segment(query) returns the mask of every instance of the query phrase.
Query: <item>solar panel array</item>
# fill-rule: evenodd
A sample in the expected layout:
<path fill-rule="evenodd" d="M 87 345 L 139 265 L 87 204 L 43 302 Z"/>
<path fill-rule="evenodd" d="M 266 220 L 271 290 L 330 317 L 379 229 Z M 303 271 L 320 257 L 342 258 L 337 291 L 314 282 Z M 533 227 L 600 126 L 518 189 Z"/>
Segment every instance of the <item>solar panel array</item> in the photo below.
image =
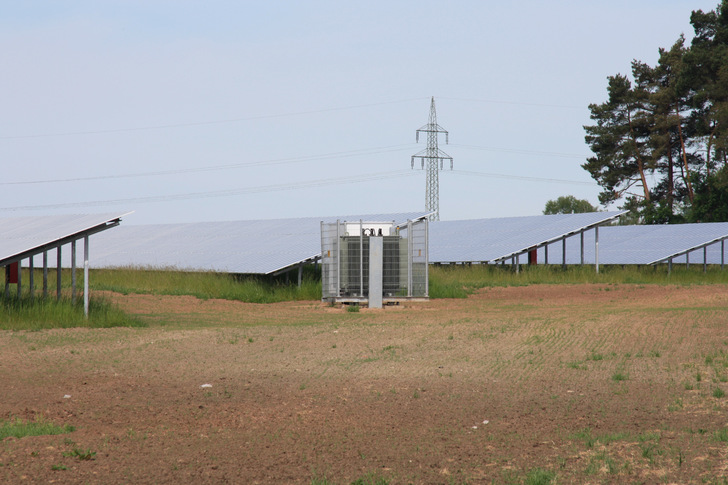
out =
<path fill-rule="evenodd" d="M 321 251 L 321 222 L 350 221 L 375 221 L 401 223 L 423 217 L 426 213 L 418 212 L 405 213 L 371 214 L 309 218 L 148 225 L 126 225 L 106 234 L 99 235 L 95 246 L 94 259 L 96 267 L 112 267 L 131 266 L 188 270 L 206 270 L 245 274 L 271 274 L 281 270 L 318 257 Z"/>
<path fill-rule="evenodd" d="M 122 225 L 94 236 L 92 258 L 94 267 L 115 267 L 130 266 L 187 270 L 206 270 L 246 274 L 271 274 L 317 258 L 321 250 L 320 223 L 337 221 L 392 222 L 397 224 L 424 217 L 422 212 L 395 213 L 265 220 L 148 225 Z M 562 263 L 562 240 L 566 237 L 566 264 L 581 264 L 581 241 L 583 237 L 584 263 L 593 265 L 596 261 L 594 226 L 607 223 L 621 212 L 600 212 L 595 213 L 429 222 L 429 262 L 437 263 L 496 262 L 538 246 L 538 263 L 546 261 L 544 245 L 548 244 L 549 264 Z M 674 263 L 687 262 L 685 251 L 698 248 L 689 257 L 691 263 L 701 263 L 705 254 L 708 264 L 720 264 L 726 259 L 720 241 L 728 239 L 728 223 L 633 226 L 601 226 L 599 230 L 599 264 L 651 264 L 673 257 Z M 15 254 L 85 230 L 126 214 L 83 215 L 0 218 L 0 262 Z M 71 266 L 67 250 L 63 255 L 63 266 Z"/>

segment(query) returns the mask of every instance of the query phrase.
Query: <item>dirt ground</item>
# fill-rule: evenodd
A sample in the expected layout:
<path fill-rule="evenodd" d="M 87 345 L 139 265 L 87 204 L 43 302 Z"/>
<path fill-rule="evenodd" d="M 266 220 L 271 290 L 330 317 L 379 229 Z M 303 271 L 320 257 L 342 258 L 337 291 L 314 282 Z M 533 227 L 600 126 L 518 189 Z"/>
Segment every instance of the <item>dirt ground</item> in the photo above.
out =
<path fill-rule="evenodd" d="M 0 333 L 0 415 L 3 420 L 41 418 L 76 429 L 68 434 L 4 439 L 0 444 L 0 480 L 4 483 L 328 483 L 519 483 L 546 477 L 557 483 L 725 483 L 728 476 L 728 395 L 728 326 L 728 286 L 673 287 L 622 285 L 537 286 L 485 289 L 464 300 L 437 300 L 355 312 L 314 301 L 262 305 L 184 297 L 108 294 L 122 308 L 149 322 L 148 328 L 80 329 Z"/>

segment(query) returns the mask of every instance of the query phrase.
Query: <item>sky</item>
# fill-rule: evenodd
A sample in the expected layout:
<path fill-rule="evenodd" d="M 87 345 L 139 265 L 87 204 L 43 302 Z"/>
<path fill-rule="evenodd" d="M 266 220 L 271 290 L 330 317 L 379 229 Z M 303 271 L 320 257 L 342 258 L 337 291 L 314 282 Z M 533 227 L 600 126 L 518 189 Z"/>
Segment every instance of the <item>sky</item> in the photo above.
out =
<path fill-rule="evenodd" d="M 428 122 L 431 98 L 435 100 L 438 124 L 449 132 L 449 144 L 441 134 L 438 147 L 454 159 L 439 174 L 440 220 L 540 215 L 547 201 L 569 194 L 597 205 L 599 187 L 581 166 L 590 155 L 582 126 L 590 124 L 588 104 L 605 102 L 608 75 L 629 74 L 633 58 L 654 65 L 660 48 L 669 48 L 682 34 L 691 39 L 690 12 L 715 10 L 718 0 L 566 0 L 505 2 L 488 0 L 347 2 L 332 0 L 287 1 L 95 0 L 0 0 L 0 157 L 0 217 L 131 212 L 124 224 L 144 224 L 331 216 L 425 210 L 426 173 L 417 162 L 411 169 L 411 156 L 426 148 L 426 136 L 416 143 L 416 130 Z"/>

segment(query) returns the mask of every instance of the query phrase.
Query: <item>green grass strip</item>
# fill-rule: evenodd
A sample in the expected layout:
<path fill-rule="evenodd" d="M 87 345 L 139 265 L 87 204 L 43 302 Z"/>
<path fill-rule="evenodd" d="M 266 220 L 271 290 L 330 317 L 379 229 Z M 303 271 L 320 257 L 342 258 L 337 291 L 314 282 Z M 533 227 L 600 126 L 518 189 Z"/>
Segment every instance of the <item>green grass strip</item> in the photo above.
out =
<path fill-rule="evenodd" d="M 46 420 L 41 416 L 34 421 L 28 421 L 17 418 L 6 421 L 0 422 L 0 440 L 10 437 L 21 438 L 28 436 L 55 435 L 70 433 L 76 429 L 71 425 L 60 426 Z"/>

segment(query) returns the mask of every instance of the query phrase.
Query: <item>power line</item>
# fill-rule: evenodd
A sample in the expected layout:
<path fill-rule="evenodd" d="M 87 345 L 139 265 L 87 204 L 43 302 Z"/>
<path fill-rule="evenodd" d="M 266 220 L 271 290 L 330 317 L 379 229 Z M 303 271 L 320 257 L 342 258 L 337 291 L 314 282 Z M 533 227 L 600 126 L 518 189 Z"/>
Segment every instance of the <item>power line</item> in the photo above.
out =
<path fill-rule="evenodd" d="M 336 184 L 350 184 L 390 179 L 397 177 L 406 177 L 415 175 L 415 173 L 408 170 L 393 171 L 343 177 L 323 179 L 287 184 L 281 184 L 216 191 L 199 192 L 130 198 L 103 200 L 80 202 L 60 203 L 26 206 L 0 207 L 0 211 L 23 211 L 83 207 L 111 206 L 125 204 L 136 204 L 220 197 L 225 197 L 258 193 L 293 190 L 318 187 Z"/>
<path fill-rule="evenodd" d="M 220 165 L 167 170 L 121 174 L 116 174 L 58 179 L 48 179 L 28 181 L 20 181 L 0 182 L 0 186 L 7 185 L 26 185 L 37 184 L 60 183 L 114 179 L 158 176 L 205 172 L 236 169 L 255 166 L 284 164 L 320 160 L 386 153 L 408 150 L 412 147 L 411 143 L 406 145 L 396 145 L 329 153 L 325 154 L 276 159 Z"/>
<path fill-rule="evenodd" d="M 457 170 L 453 170 L 449 172 L 459 175 L 476 176 L 480 177 L 497 178 L 519 180 L 539 182 L 563 184 L 594 186 L 597 185 L 596 182 L 590 182 L 571 180 L 550 178 L 536 177 L 522 176 L 493 173 L 487 173 L 471 171 Z"/>
<path fill-rule="evenodd" d="M 79 202 L 59 203 L 38 205 L 7 207 L 0 207 L 0 211 L 24 211 L 86 207 L 95 207 L 128 204 L 138 204 L 222 197 L 271 192 L 295 190 L 339 184 L 351 184 L 415 176 L 417 172 L 409 170 L 394 171 L 315 180 L 285 184 L 281 184 L 215 191 L 187 193 L 142 197 Z M 475 171 L 452 170 L 444 172 L 459 175 L 553 183 L 595 186 L 595 183 L 579 181 L 536 177 L 529 177 L 505 174 L 479 172 Z"/>
<path fill-rule="evenodd" d="M 414 145 L 410 144 L 395 145 L 367 148 L 313 155 L 228 164 L 156 171 L 115 174 L 81 177 L 75 177 L 60 179 L 46 179 L 26 181 L 1 181 L 0 186 L 32 185 L 43 184 L 78 182 L 130 178 L 137 178 L 194 173 L 239 169 L 248 167 L 274 165 L 342 158 L 397 152 L 409 150 Z M 449 144 L 454 147 L 496 152 L 500 152 L 533 155 L 585 159 L 586 157 L 580 155 L 564 153 L 517 149 L 509 149 L 458 144 Z"/>
<path fill-rule="evenodd" d="M 481 103 L 498 104 L 515 105 L 535 107 L 553 108 L 576 109 L 586 109 L 586 106 L 566 105 L 539 103 L 534 103 L 515 101 L 496 100 L 488 99 L 483 99 L 443 97 L 437 97 L 440 99 L 458 101 L 477 102 Z"/>
<path fill-rule="evenodd" d="M 471 145 L 453 144 L 449 146 L 478 150 L 498 152 L 530 155 L 534 155 L 556 157 L 570 158 L 586 160 L 589 155 L 583 155 L 570 153 L 556 152 L 543 151 L 520 149 L 515 149 L 491 147 L 487 147 Z"/>
<path fill-rule="evenodd" d="M 52 137 L 106 134 L 154 130 L 223 124 L 235 123 L 249 121 L 315 114 L 348 110 L 403 103 L 413 101 L 418 101 L 427 98 L 408 98 L 394 101 L 337 107 L 314 110 L 295 112 L 234 118 L 230 119 L 205 121 L 184 123 L 176 123 L 135 127 L 131 127 L 108 129 L 38 134 L 20 135 L 0 136 L 0 140 L 25 139 Z"/>

